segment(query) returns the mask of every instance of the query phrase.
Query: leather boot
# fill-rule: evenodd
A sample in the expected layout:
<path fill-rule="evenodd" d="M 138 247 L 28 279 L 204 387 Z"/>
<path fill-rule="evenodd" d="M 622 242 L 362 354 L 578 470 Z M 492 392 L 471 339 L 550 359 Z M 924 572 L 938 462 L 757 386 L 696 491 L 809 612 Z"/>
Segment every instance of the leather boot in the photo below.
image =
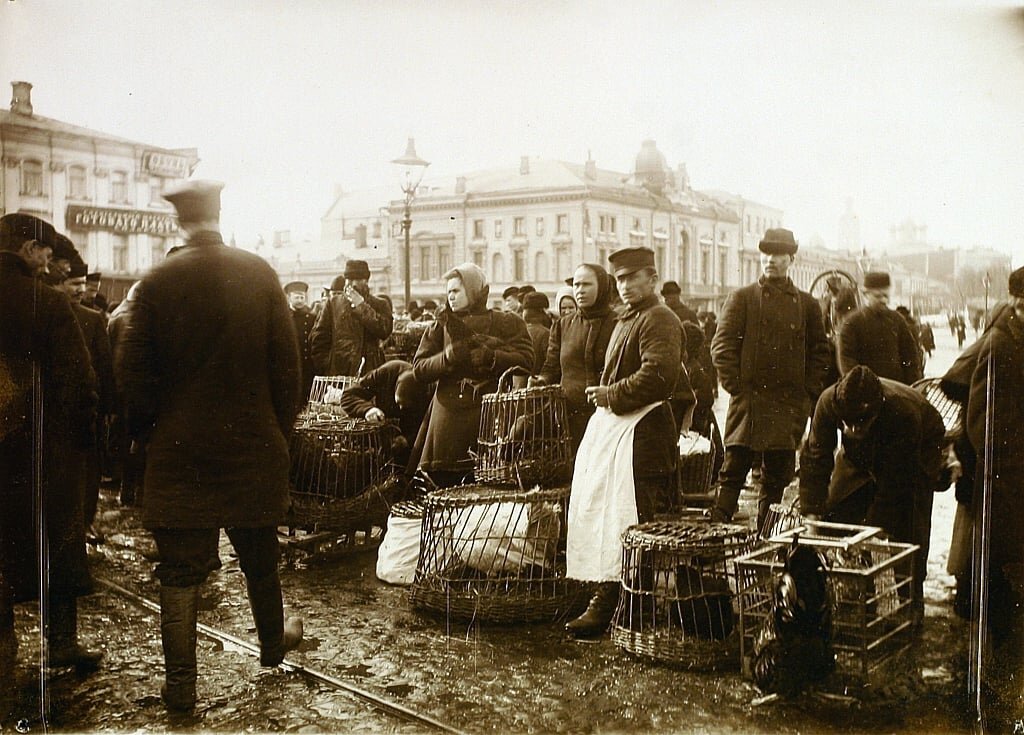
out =
<path fill-rule="evenodd" d="M 301 619 L 297 617 L 284 617 L 279 575 L 276 570 L 270 574 L 258 579 L 247 578 L 247 588 L 256 629 L 261 648 L 260 665 L 266 667 L 277 667 L 284 659 L 285 654 L 299 645 L 303 636 L 303 628 Z"/>
<path fill-rule="evenodd" d="M 584 613 L 565 625 L 566 631 L 572 638 L 591 638 L 603 635 L 609 626 L 618 604 L 619 598 L 620 582 L 606 582 L 599 584 Z"/>
<path fill-rule="evenodd" d="M 72 596 L 53 595 L 47 601 L 46 629 L 47 647 L 47 665 L 54 668 L 69 666 L 74 666 L 79 673 L 89 673 L 97 670 L 103 657 L 103 653 L 85 648 L 77 642 L 77 599 Z"/>
<path fill-rule="evenodd" d="M 160 593 L 161 617 L 161 634 L 165 666 L 165 683 L 160 692 L 166 707 L 171 710 L 190 711 L 195 707 L 197 674 L 196 651 L 197 604 L 199 595 L 199 586 L 181 587 L 161 586 Z"/>

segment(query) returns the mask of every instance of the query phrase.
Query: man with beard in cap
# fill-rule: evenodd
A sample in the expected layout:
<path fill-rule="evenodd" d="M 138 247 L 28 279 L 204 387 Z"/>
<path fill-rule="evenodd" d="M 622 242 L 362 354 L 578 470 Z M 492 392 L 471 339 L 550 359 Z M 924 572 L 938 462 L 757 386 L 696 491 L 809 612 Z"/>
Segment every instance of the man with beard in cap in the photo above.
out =
<path fill-rule="evenodd" d="M 288 442 L 299 406 L 300 364 L 293 325 L 277 275 L 261 257 L 225 245 L 219 231 L 221 183 L 191 180 L 163 196 L 174 205 L 187 240 L 182 250 L 153 268 L 142 280 L 115 367 L 123 393 L 128 434 L 145 446 L 146 458 L 141 522 L 154 536 L 159 554 L 156 575 L 160 582 L 161 631 L 166 683 L 161 692 L 166 708 L 188 712 L 196 706 L 196 627 L 200 587 L 209 574 L 223 527 L 240 561 L 260 647 L 260 665 L 274 668 L 302 639 L 301 619 L 284 616 L 278 565 L 280 552 L 277 531 L 288 509 Z"/>
<path fill-rule="evenodd" d="M 0 702 L 16 690 L 17 643 L 13 603 L 39 599 L 41 610 L 41 632 L 47 644 L 32 647 L 45 652 L 45 667 L 74 666 L 81 672 L 97 669 L 103 654 L 86 649 L 78 643 L 77 597 L 93 591 L 86 556 L 82 516 L 82 456 L 94 440 L 92 425 L 95 414 L 95 377 L 81 332 L 65 295 L 40 283 L 36 276 L 45 270 L 56 242 L 53 226 L 31 215 L 19 213 L 0 217 L 0 369 Z"/>
<path fill-rule="evenodd" d="M 845 374 L 857 365 L 864 365 L 870 368 L 876 375 L 910 385 L 922 377 L 922 367 L 916 339 L 902 316 L 888 307 L 891 282 L 889 273 L 870 271 L 864 274 L 862 292 L 866 304 L 850 313 L 842 323 L 839 330 L 838 359 L 840 373 Z"/>
<path fill-rule="evenodd" d="M 598 583 L 586 612 L 566 625 L 567 634 L 577 639 L 603 635 L 618 603 L 622 556 L 619 538 L 629 525 L 651 521 L 672 492 L 678 455 L 678 431 L 669 402 L 675 393 L 682 369 L 682 327 L 676 315 L 658 299 L 653 249 L 631 246 L 614 252 L 608 257 L 625 307 L 618 318 L 611 336 L 599 385 L 587 387 L 584 392 L 595 408 L 577 453 L 568 512 L 567 537 L 567 577 Z M 640 580 L 651 584 L 654 578 Z"/>
<path fill-rule="evenodd" d="M 822 390 L 828 367 L 829 353 L 819 305 L 811 294 L 799 290 L 787 275 L 798 248 L 792 231 L 782 228 L 768 229 L 759 244 L 763 274 L 757 282 L 736 290 L 727 298 L 710 350 L 722 386 L 730 395 L 724 438 L 726 454 L 719 476 L 716 505 L 712 508 L 711 519 L 728 522 L 737 509 L 738 499 L 756 454 L 763 455 L 762 481 L 758 501 L 757 527 L 760 531 L 772 503 L 780 502 L 785 489 L 794 477 L 796 452 L 815 401 Z"/>
<path fill-rule="evenodd" d="M 384 361 L 382 342 L 391 335 L 393 328 L 393 312 L 384 300 L 370 295 L 368 283 L 371 274 L 367 262 L 360 260 L 348 260 L 343 275 L 335 278 L 331 286 L 331 293 L 310 335 L 311 355 L 318 375 L 361 375 L 380 366 Z"/>
<path fill-rule="evenodd" d="M 809 434 L 800 453 L 800 507 L 803 515 L 841 523 L 879 526 L 895 540 L 921 546 L 913 562 L 913 612 L 916 626 L 923 621 L 923 581 L 926 576 L 934 492 L 946 489 L 953 478 L 945 468 L 945 428 L 940 414 L 919 391 L 895 381 L 878 377 L 866 366 L 856 366 L 823 392 L 816 406 Z M 837 453 L 837 435 L 842 435 L 841 450 Z"/>
<path fill-rule="evenodd" d="M 302 385 L 301 396 L 309 396 L 314 376 L 314 370 L 310 344 L 311 333 L 316 321 L 315 317 L 307 305 L 308 284 L 301 281 L 293 281 L 284 285 L 283 289 L 288 301 L 295 329 L 301 360 Z"/>

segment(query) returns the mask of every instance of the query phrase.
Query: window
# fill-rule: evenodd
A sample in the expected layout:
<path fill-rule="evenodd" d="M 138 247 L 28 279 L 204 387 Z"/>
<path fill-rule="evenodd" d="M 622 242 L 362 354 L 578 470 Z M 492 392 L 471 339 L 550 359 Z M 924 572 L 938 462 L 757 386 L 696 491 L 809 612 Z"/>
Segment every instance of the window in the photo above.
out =
<path fill-rule="evenodd" d="M 750 233 L 751 231 L 751 226 L 752 224 L 751 219 L 751 215 L 747 214 L 749 215 L 746 215 L 746 232 Z"/>
<path fill-rule="evenodd" d="M 476 238 L 481 238 L 481 239 L 485 237 L 484 228 L 484 220 L 478 219 L 474 220 L 473 227 L 473 237 Z"/>
<path fill-rule="evenodd" d="M 82 166 L 70 166 L 67 171 L 68 191 L 68 198 L 73 199 L 87 199 L 86 186 L 86 169 Z"/>
<path fill-rule="evenodd" d="M 536 235 L 539 237 L 543 237 L 545 230 L 545 219 L 539 216 L 536 220 Z"/>
<path fill-rule="evenodd" d="M 641 220 L 638 218 L 633 218 L 633 225 L 632 229 L 635 231 L 642 232 L 643 230 L 643 226 Z"/>
<path fill-rule="evenodd" d="M 391 237 L 397 237 L 401 235 L 403 231 L 403 225 L 401 221 L 397 221 L 392 223 L 391 230 Z"/>
<path fill-rule="evenodd" d="M 728 254 L 725 250 L 719 253 L 719 269 L 718 278 L 720 285 L 724 286 L 727 284 Z"/>
<path fill-rule="evenodd" d="M 514 217 L 513 222 L 513 234 L 516 236 L 526 236 L 525 227 L 525 217 Z"/>
<path fill-rule="evenodd" d="M 164 202 L 162 195 L 164 183 L 164 179 L 156 176 L 151 176 L 149 184 L 150 194 L 150 198 L 149 202 L 151 206 L 161 206 Z"/>
<path fill-rule="evenodd" d="M 544 281 L 551 280 L 548 271 L 548 258 L 546 253 L 542 252 L 538 252 L 535 257 L 534 278 L 538 281 Z"/>
<path fill-rule="evenodd" d="M 477 248 L 472 251 L 472 261 L 475 265 L 483 270 L 485 266 L 485 254 L 483 248 Z"/>
<path fill-rule="evenodd" d="M 492 257 L 492 271 L 491 278 L 492 282 L 501 282 L 505 280 L 505 276 L 503 258 L 501 253 L 495 253 Z"/>
<path fill-rule="evenodd" d="M 128 251 L 128 236 L 121 234 L 113 234 L 111 237 L 112 241 L 113 267 L 114 272 L 125 273 L 129 272 Z"/>
<path fill-rule="evenodd" d="M 451 269 L 451 248 L 447 245 L 442 245 L 438 247 L 438 276 L 442 275 Z"/>
<path fill-rule="evenodd" d="M 513 258 L 514 258 L 513 267 L 513 281 L 523 281 L 527 279 L 526 272 L 526 256 L 524 248 L 514 249 Z"/>
<path fill-rule="evenodd" d="M 373 221 L 372 237 L 375 239 L 380 239 L 382 236 L 382 224 L 380 220 Z"/>
<path fill-rule="evenodd" d="M 609 216 L 608 219 L 609 220 L 607 233 L 614 235 L 616 232 L 616 216 Z"/>
<path fill-rule="evenodd" d="M 430 277 L 430 260 L 430 249 L 427 247 L 420 247 L 420 267 L 419 280 L 428 280 Z"/>
<path fill-rule="evenodd" d="M 121 171 L 113 171 L 110 175 L 110 201 L 120 203 L 128 202 L 127 174 Z"/>
<path fill-rule="evenodd" d="M 556 220 L 557 225 L 556 230 L 557 234 L 568 234 L 569 231 L 568 214 L 558 214 Z"/>
<path fill-rule="evenodd" d="M 503 220 L 499 219 L 494 221 L 494 237 L 497 239 L 501 239 L 503 236 Z"/>
<path fill-rule="evenodd" d="M 43 196 L 43 179 L 42 166 L 41 162 L 33 160 L 26 160 L 22 164 L 21 194 L 32 196 Z"/>
<path fill-rule="evenodd" d="M 606 215 L 599 215 L 599 233 L 605 233 L 607 226 L 607 219 L 608 219 Z"/>
<path fill-rule="evenodd" d="M 700 252 L 700 275 L 702 284 L 710 284 L 710 263 L 711 259 L 710 248 L 706 246 L 702 246 Z"/>

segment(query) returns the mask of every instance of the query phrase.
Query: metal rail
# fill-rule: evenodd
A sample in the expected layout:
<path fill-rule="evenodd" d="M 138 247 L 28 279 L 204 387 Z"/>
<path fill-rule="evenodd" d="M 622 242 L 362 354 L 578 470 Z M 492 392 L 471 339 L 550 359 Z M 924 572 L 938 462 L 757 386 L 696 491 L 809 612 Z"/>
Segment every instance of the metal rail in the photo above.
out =
<path fill-rule="evenodd" d="M 464 732 L 431 717 L 417 712 L 402 705 L 388 700 L 337 678 L 286 659 L 279 665 L 285 671 L 297 673 L 307 678 L 347 693 L 379 710 L 407 721 L 456 735 L 465 735 Z M 210 639 L 223 643 L 227 643 L 256 657 L 260 654 L 259 646 L 230 634 L 201 623 L 197 623 L 198 632 Z M 95 581 L 138 606 L 156 614 L 160 613 L 160 605 L 102 577 L 94 577 Z"/>

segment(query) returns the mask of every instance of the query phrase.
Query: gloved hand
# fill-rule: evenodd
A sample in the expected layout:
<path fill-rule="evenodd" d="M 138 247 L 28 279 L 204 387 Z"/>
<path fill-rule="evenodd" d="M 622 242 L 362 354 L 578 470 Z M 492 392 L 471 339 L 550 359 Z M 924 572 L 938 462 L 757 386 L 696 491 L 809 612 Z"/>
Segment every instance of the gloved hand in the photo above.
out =
<path fill-rule="evenodd" d="M 445 345 L 443 353 L 447 364 L 451 367 L 465 365 L 470 359 L 470 349 L 466 342 L 462 340 L 452 341 Z"/>
<path fill-rule="evenodd" d="M 481 346 L 470 351 L 470 359 L 471 363 L 474 368 L 492 368 L 494 361 L 494 350 L 489 347 Z"/>

